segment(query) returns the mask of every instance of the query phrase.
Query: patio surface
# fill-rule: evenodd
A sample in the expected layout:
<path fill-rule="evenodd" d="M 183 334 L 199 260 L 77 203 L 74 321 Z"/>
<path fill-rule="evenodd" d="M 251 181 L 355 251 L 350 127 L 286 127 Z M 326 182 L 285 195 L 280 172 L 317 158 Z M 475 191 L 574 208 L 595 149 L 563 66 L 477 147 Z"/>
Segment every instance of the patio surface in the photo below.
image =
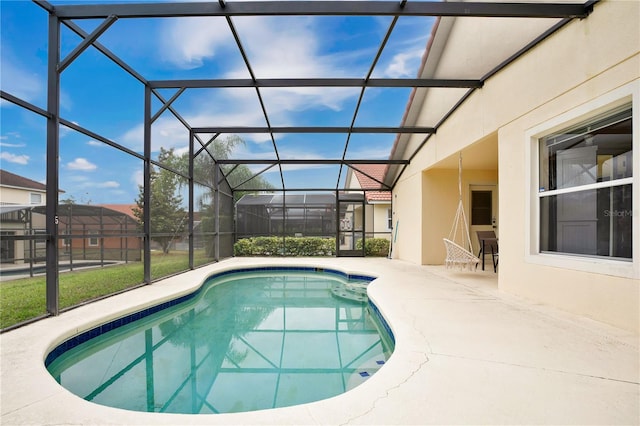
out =
<path fill-rule="evenodd" d="M 49 318 L 1 335 L 1 425 L 37 424 L 41 425 L 64 424 L 224 424 L 331 425 L 362 424 L 584 424 L 628 425 L 640 423 L 640 372 L 639 337 L 629 332 L 518 298 L 498 291 L 494 271 L 460 272 L 381 258 L 273 259 L 233 258 Z M 244 413 L 209 415 L 183 415 L 132 412 L 98 405 L 83 400 L 60 387 L 44 368 L 45 354 L 64 338 L 104 321 L 193 290 L 213 271 L 262 264 L 307 265 L 335 268 L 346 272 L 371 274 L 380 277 L 369 286 L 369 295 L 389 322 L 396 339 L 395 352 L 382 369 L 363 384 L 344 394 L 330 399 L 292 407 Z"/>

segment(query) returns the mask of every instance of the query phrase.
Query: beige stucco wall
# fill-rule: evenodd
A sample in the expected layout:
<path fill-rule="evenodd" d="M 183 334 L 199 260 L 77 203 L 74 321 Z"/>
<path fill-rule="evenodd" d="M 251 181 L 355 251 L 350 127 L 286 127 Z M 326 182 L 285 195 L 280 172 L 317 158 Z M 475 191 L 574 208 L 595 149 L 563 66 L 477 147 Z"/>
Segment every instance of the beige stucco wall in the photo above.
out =
<path fill-rule="evenodd" d="M 422 243 L 419 237 L 422 227 L 422 210 L 424 207 L 422 202 L 421 185 L 421 173 L 411 173 L 410 175 L 404 174 L 401 185 L 397 185 L 393 192 L 393 211 L 394 227 L 397 223 L 397 227 L 394 231 L 394 236 L 392 254 L 392 258 L 402 259 L 417 264 L 422 264 L 421 251 Z"/>
<path fill-rule="evenodd" d="M 390 232 L 388 225 L 388 210 L 391 206 L 391 204 L 372 204 L 373 210 L 372 216 L 374 224 L 373 231 L 377 233 L 381 233 Z M 375 237 L 386 238 L 389 236 L 381 234 Z"/>
<path fill-rule="evenodd" d="M 442 239 L 449 236 L 459 201 L 458 182 L 458 169 L 430 169 L 422 173 L 422 215 L 423 226 L 422 231 L 421 264 L 443 264 L 446 253 Z M 473 170 L 463 169 L 462 186 L 463 204 L 467 221 L 470 222 L 469 199 L 470 185 L 481 185 L 496 184 L 498 180 L 497 170 Z M 460 244 L 466 239 L 466 235 L 462 235 L 458 232 L 455 242 L 466 247 L 466 244 Z M 470 235 L 471 240 L 477 237 Z"/>
<path fill-rule="evenodd" d="M 640 253 L 637 236 L 634 242 L 635 264 L 599 268 L 596 260 L 588 271 L 575 266 L 576 262 L 557 262 L 552 266 L 535 261 L 528 244 L 532 236 L 529 206 L 531 182 L 527 167 L 531 162 L 531 139 L 527 136 L 534 128 L 640 81 L 640 30 L 638 24 L 640 1 L 603 1 L 595 5 L 594 13 L 584 20 L 574 20 L 516 62 L 488 80 L 482 89 L 476 91 L 440 128 L 404 173 L 393 193 L 398 199 L 396 208 L 406 235 L 406 228 L 421 229 L 422 239 L 401 238 L 395 253 L 399 258 L 418 263 L 434 263 L 443 253 L 438 233 L 448 233 L 454 211 L 439 211 L 433 201 L 439 197 L 449 206 L 451 194 L 443 186 L 450 187 L 455 178 L 450 171 L 430 170 L 451 155 L 494 132 L 498 131 L 500 247 L 499 285 L 500 289 L 634 331 L 640 332 L 640 281 L 637 276 Z M 640 150 L 638 146 L 637 99 L 634 104 L 634 160 L 635 178 L 634 185 L 638 186 Z M 411 201 L 422 207 L 423 215 L 416 213 Z M 636 217 L 634 223 L 635 230 L 640 220 Z"/>
<path fill-rule="evenodd" d="M 30 205 L 30 193 L 38 193 L 42 194 L 42 203 L 44 203 L 46 194 L 44 191 L 22 189 L 10 187 L 6 187 L 2 186 L 4 187 L 0 187 L 0 201 L 5 204 L 17 204 Z"/>

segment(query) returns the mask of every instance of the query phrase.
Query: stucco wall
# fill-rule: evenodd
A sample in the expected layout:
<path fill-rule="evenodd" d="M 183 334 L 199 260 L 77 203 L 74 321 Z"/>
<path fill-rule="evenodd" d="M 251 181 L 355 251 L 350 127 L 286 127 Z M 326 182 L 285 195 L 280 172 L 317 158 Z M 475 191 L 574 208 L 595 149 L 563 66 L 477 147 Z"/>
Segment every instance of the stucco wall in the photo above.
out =
<path fill-rule="evenodd" d="M 44 203 L 46 195 L 44 191 L 34 190 L 30 190 L 7 187 L 0 187 L 0 198 L 3 203 L 8 204 L 19 204 L 30 205 L 30 193 L 40 193 L 42 196 L 42 203 Z"/>
<path fill-rule="evenodd" d="M 496 87 L 491 91 L 488 102 L 498 102 L 500 90 L 517 93 L 512 102 L 500 103 L 500 116 L 508 117 L 508 111 L 523 111 L 522 115 L 505 124 L 499 129 L 500 198 L 501 235 L 500 242 L 500 268 L 499 285 L 501 289 L 638 332 L 640 328 L 639 309 L 640 282 L 637 278 L 612 276 L 616 267 L 603 262 L 595 268 L 598 272 L 577 270 L 575 261 L 568 259 L 550 266 L 532 262 L 536 254 L 526 242 L 536 238 L 529 207 L 532 192 L 530 171 L 526 168 L 532 163 L 531 142 L 526 135 L 534 128 L 564 115 L 571 116 L 570 111 L 583 109 L 587 112 L 599 103 L 604 104 L 617 98 L 611 93 L 640 78 L 640 63 L 639 58 L 640 34 L 637 18 L 640 14 L 640 3 L 615 1 L 597 5 L 594 14 L 586 20 L 574 22 L 557 36 L 547 41 L 542 49 L 536 50 L 500 75 L 492 82 Z M 544 74 L 547 64 L 557 64 L 552 75 Z M 637 124 L 635 130 L 634 154 L 638 159 Z M 577 53 L 574 46 L 588 46 L 583 53 Z M 522 80 L 536 82 L 531 85 L 521 85 Z M 638 265 L 637 237 L 634 246 Z M 635 176 L 639 170 L 636 159 Z"/>
<path fill-rule="evenodd" d="M 458 169 L 432 169 L 423 172 L 422 189 L 422 221 L 423 225 L 422 232 L 422 258 L 421 263 L 434 265 L 443 264 L 446 254 L 442 239 L 449 236 L 459 201 L 458 182 Z M 496 184 L 498 179 L 497 170 L 468 170 L 463 168 L 462 189 L 463 204 L 467 221 L 470 222 L 469 197 L 469 185 L 481 185 Z M 467 237 L 458 232 L 456 242 L 460 244 Z M 469 237 L 473 240 L 476 236 L 472 235 Z"/>
<path fill-rule="evenodd" d="M 419 237 L 422 227 L 422 207 L 423 209 L 421 190 L 421 173 L 411 173 L 413 174 L 403 176 L 402 184 L 397 186 L 393 193 L 393 211 L 394 227 L 397 223 L 397 229 L 394 230 L 394 240 L 392 254 L 393 258 L 405 260 L 417 264 L 421 264 L 422 241 Z"/>
<path fill-rule="evenodd" d="M 398 248 L 400 258 L 415 262 L 430 263 L 439 257 L 442 243 L 433 236 L 452 212 L 429 213 L 434 207 L 432 199 L 441 197 L 449 202 L 449 194 L 436 184 L 454 180 L 451 176 L 437 176 L 440 172 L 428 170 L 459 150 L 498 130 L 499 178 L 500 255 L 499 284 L 501 289 L 637 332 L 640 332 L 640 281 L 637 276 L 640 253 L 637 236 L 634 242 L 635 263 L 631 274 L 623 267 L 607 267 L 598 272 L 598 262 L 588 271 L 560 262 L 553 266 L 532 262 L 529 241 L 533 238 L 528 206 L 531 195 L 531 178 L 526 168 L 531 164 L 531 140 L 526 136 L 537 126 L 631 85 L 640 84 L 640 30 L 638 24 L 640 1 L 603 1 L 595 5 L 594 13 L 586 19 L 573 21 L 518 60 L 487 81 L 482 89 L 476 91 L 438 130 L 405 173 L 394 191 L 403 202 L 397 204 L 403 226 L 421 229 L 423 235 L 419 258 L 414 254 L 415 244 L 405 239 Z M 634 102 L 634 160 L 636 195 L 640 173 L 638 139 L 638 98 Z M 415 199 L 420 192 L 423 217 L 402 211 L 411 195 Z M 419 180 L 414 177 L 424 169 L 424 178 Z M 634 228 L 638 229 L 639 218 L 634 216 Z"/>
<path fill-rule="evenodd" d="M 388 215 L 387 211 L 392 206 L 389 204 L 373 204 L 373 210 L 374 232 L 378 233 L 379 232 L 389 232 L 388 223 Z M 385 235 L 377 235 L 377 237 L 385 237 Z"/>

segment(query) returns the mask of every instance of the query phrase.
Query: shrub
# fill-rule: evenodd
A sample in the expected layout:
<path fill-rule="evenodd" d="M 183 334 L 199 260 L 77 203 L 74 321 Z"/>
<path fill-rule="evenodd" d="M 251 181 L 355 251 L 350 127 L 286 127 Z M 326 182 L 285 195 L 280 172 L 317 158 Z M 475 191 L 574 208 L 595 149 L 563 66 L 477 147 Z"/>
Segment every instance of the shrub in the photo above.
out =
<path fill-rule="evenodd" d="M 253 240 L 253 247 L 254 255 L 274 256 L 282 254 L 282 239 L 275 237 L 254 237 Z"/>
<path fill-rule="evenodd" d="M 365 241 L 365 256 L 387 256 L 389 251 L 390 241 L 384 238 L 370 238 Z M 356 249 L 362 249 L 362 240 L 358 240 L 356 243 Z"/>
<path fill-rule="evenodd" d="M 253 255 L 253 245 L 250 239 L 239 239 L 234 245 L 234 254 L 237 256 L 249 256 Z"/>
<path fill-rule="evenodd" d="M 242 256 L 285 256 L 293 257 L 300 256 L 331 256 L 335 255 L 335 240 L 331 238 L 311 237 L 286 237 L 284 240 L 284 248 L 282 237 L 253 237 L 238 240 L 234 245 L 234 255 L 239 257 Z M 365 241 L 365 256 L 387 256 L 389 249 L 390 240 L 382 238 L 372 238 Z M 356 242 L 356 249 L 362 249 L 362 240 Z"/>
<path fill-rule="evenodd" d="M 253 237 L 238 240 L 234 245 L 234 256 L 276 256 L 281 255 L 294 257 L 297 256 L 333 256 L 335 253 L 335 239 L 316 237 L 286 237 L 283 244 L 283 239 L 280 237 Z"/>

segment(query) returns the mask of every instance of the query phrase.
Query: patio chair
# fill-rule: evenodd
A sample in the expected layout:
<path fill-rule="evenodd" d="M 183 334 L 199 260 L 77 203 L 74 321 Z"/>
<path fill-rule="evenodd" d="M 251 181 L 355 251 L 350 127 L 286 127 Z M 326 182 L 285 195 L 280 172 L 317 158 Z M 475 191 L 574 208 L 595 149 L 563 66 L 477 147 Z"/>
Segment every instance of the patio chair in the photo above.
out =
<path fill-rule="evenodd" d="M 448 268 L 466 269 L 472 271 L 476 269 L 480 260 L 475 256 L 471 250 L 471 240 L 469 232 L 469 226 L 466 217 L 462 200 L 462 156 L 460 152 L 459 159 L 459 169 L 458 180 L 459 200 L 452 227 L 450 232 L 448 238 L 443 238 L 446 250 L 445 267 Z M 455 242 L 458 235 L 459 235 L 460 244 Z M 467 245 L 468 249 L 464 248 L 463 245 Z"/>
<path fill-rule="evenodd" d="M 445 268 L 453 268 L 463 270 L 474 270 L 477 266 L 480 260 L 475 255 L 456 243 L 446 238 L 443 238 L 446 250 Z"/>
<path fill-rule="evenodd" d="M 499 257 L 498 244 L 498 240 L 496 236 L 495 231 L 491 230 L 489 231 L 476 231 L 479 244 L 479 250 L 478 257 L 482 259 L 482 268 L 484 271 L 485 260 L 485 256 L 487 253 L 487 249 L 489 249 L 492 257 L 492 261 L 494 272 L 497 272 L 497 269 Z"/>

